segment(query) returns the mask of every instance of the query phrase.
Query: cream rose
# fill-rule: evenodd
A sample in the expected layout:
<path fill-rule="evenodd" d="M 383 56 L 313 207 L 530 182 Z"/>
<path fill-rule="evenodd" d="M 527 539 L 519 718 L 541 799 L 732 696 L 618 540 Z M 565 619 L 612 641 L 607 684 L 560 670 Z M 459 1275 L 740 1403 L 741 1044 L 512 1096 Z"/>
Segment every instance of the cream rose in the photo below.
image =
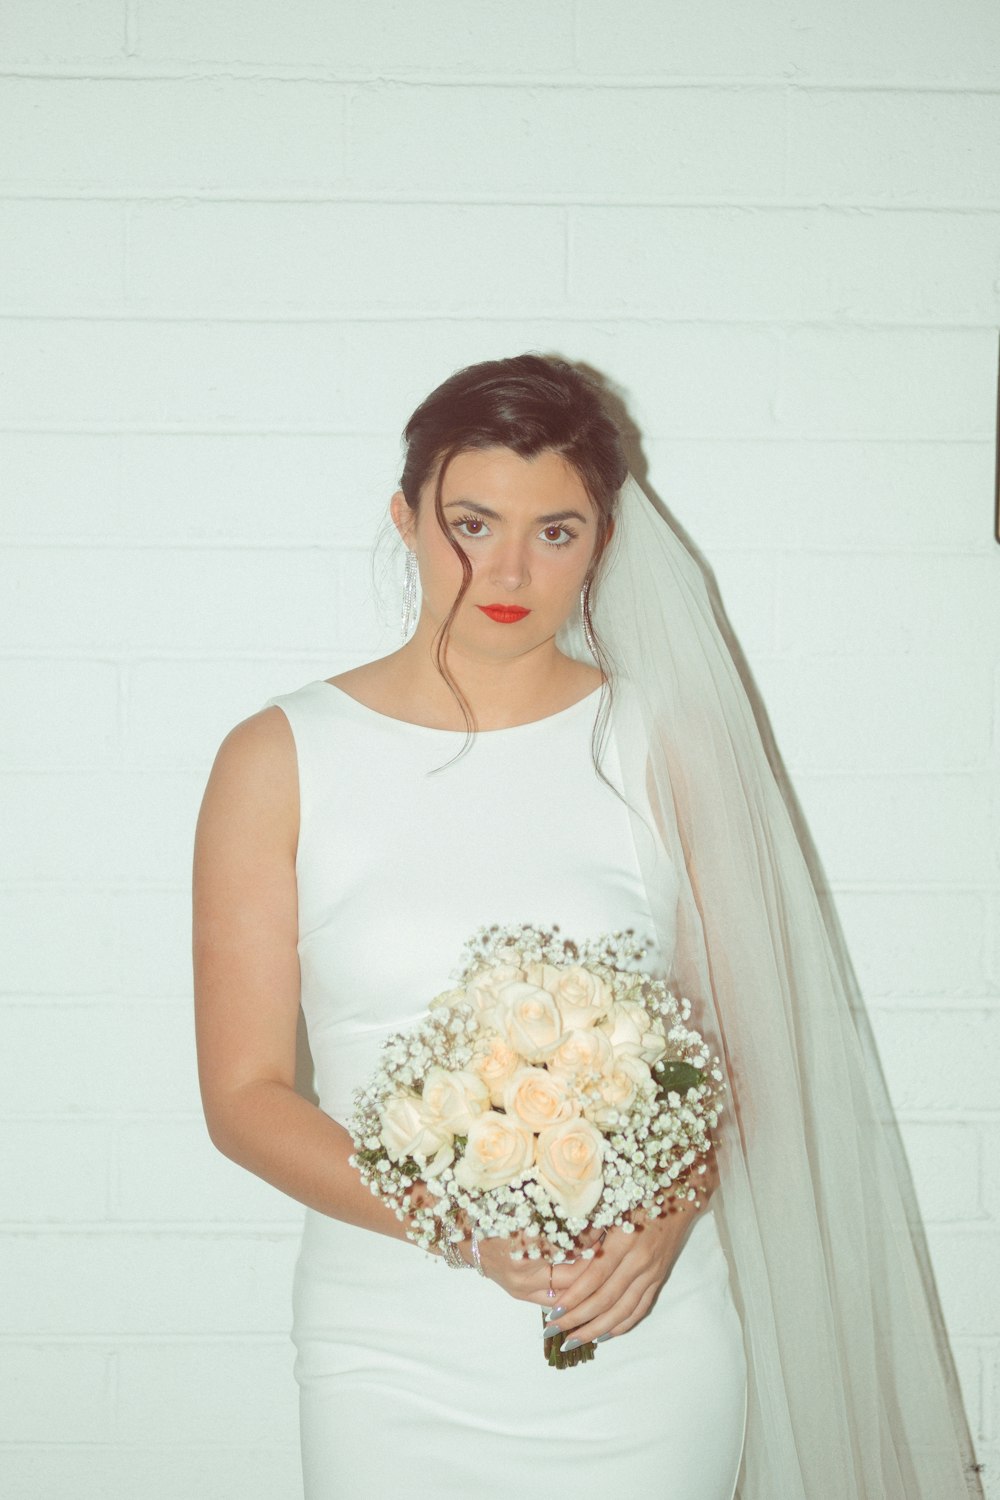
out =
<path fill-rule="evenodd" d="M 649 1066 L 640 1057 L 628 1052 L 614 1055 L 610 1071 L 595 1082 L 583 1104 L 582 1115 L 600 1128 L 611 1128 L 617 1123 L 617 1116 L 630 1110 L 640 1092 L 652 1092 L 655 1088 Z"/>
<path fill-rule="evenodd" d="M 534 1137 L 531 1132 L 505 1115 L 496 1111 L 487 1111 L 474 1118 L 469 1131 L 464 1153 L 454 1166 L 455 1177 L 460 1186 L 471 1191 L 507 1185 L 531 1166 L 534 1152 Z"/>
<path fill-rule="evenodd" d="M 603 1074 L 609 1071 L 614 1061 L 614 1054 L 610 1040 L 602 1030 L 592 1027 L 585 1029 L 573 1029 L 564 1033 L 562 1040 L 546 1059 L 546 1065 L 549 1071 L 565 1078 L 578 1079 L 593 1074 Z"/>
<path fill-rule="evenodd" d="M 409 1156 L 424 1166 L 434 1157 L 437 1167 L 446 1164 L 443 1153 L 452 1151 L 452 1133 L 442 1123 L 427 1116 L 421 1097 L 411 1093 L 397 1093 L 383 1103 L 379 1110 L 382 1140 L 388 1156 L 398 1164 Z"/>
<path fill-rule="evenodd" d="M 424 1083 L 422 1100 L 425 1117 L 435 1124 L 439 1123 L 452 1135 L 463 1135 L 467 1133 L 474 1118 L 488 1108 L 490 1101 L 489 1091 L 484 1081 L 476 1073 L 466 1070 L 450 1071 L 438 1066 L 428 1068 Z"/>
<path fill-rule="evenodd" d="M 654 1018 L 644 1006 L 632 1001 L 626 1001 L 613 1005 L 605 1020 L 598 1023 L 601 1030 L 607 1035 L 616 1054 L 631 1053 L 651 1065 L 660 1059 L 667 1050 L 665 1038 L 659 1025 L 654 1025 Z"/>
<path fill-rule="evenodd" d="M 557 992 L 562 975 L 566 971 L 562 967 L 545 962 L 534 961 L 525 965 L 522 976 L 525 981 L 544 989 L 554 996 Z"/>
<path fill-rule="evenodd" d="M 611 991 L 603 979 L 580 966 L 573 966 L 561 973 L 555 995 L 565 1028 L 587 1029 L 606 1016 L 613 1002 Z"/>
<path fill-rule="evenodd" d="M 522 1064 L 521 1057 L 498 1032 L 484 1032 L 477 1039 L 477 1050 L 468 1066 L 486 1083 L 492 1105 L 498 1108 L 503 1105 L 503 1091 L 508 1081 Z"/>
<path fill-rule="evenodd" d="M 555 999 L 543 988 L 520 981 L 510 981 L 499 987 L 493 1014 L 495 1026 L 507 1042 L 529 1062 L 542 1062 L 558 1043 L 562 1034 L 562 1022 Z"/>
<path fill-rule="evenodd" d="M 547 1128 L 538 1135 L 535 1155 L 537 1179 L 546 1187 L 564 1216 L 584 1218 L 594 1209 L 603 1189 L 603 1165 L 604 1143 L 602 1135 L 587 1119 L 577 1118 Z"/>
<path fill-rule="evenodd" d="M 522 980 L 524 970 L 509 962 L 487 966 L 483 966 L 476 970 L 467 982 L 465 989 L 467 997 L 478 1011 L 485 1016 L 491 1015 L 495 1007 L 500 989 L 509 982 Z"/>
<path fill-rule="evenodd" d="M 508 1115 L 535 1132 L 575 1117 L 580 1113 L 579 1103 L 571 1097 L 563 1079 L 537 1067 L 521 1067 L 509 1080 L 504 1091 L 503 1103 Z"/>

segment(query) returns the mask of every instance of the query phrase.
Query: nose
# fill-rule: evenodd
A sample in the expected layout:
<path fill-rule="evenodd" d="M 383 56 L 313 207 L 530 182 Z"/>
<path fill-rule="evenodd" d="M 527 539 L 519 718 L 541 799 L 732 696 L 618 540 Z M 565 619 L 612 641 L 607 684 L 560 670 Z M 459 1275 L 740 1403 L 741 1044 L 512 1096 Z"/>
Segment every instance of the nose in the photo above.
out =
<path fill-rule="evenodd" d="M 490 581 L 501 589 L 511 591 L 519 589 L 530 583 L 526 549 L 524 544 L 511 540 L 506 546 L 501 545 L 494 551 L 490 571 Z"/>

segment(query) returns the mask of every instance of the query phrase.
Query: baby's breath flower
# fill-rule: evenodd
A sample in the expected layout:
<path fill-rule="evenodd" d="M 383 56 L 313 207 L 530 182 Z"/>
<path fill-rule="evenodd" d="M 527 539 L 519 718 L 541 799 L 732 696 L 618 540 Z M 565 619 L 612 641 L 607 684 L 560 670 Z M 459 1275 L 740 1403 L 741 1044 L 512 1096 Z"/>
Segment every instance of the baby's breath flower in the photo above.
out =
<path fill-rule="evenodd" d="M 409 1156 L 391 1161 L 381 1134 L 381 1105 L 394 1094 L 409 1093 L 414 1119 L 426 1140 L 440 1130 L 423 1099 L 424 1082 L 432 1066 L 459 1075 L 492 1047 L 482 1013 L 456 989 L 436 996 L 416 1025 L 387 1037 L 367 1088 L 356 1090 L 351 1132 L 355 1148 L 349 1163 L 401 1219 L 409 1214 L 408 1235 L 429 1251 L 446 1216 L 460 1210 L 478 1238 L 523 1234 L 527 1249 L 512 1244 L 512 1257 L 538 1259 L 540 1233 L 557 1253 L 574 1252 L 592 1259 L 594 1250 L 576 1251 L 576 1235 L 586 1227 L 618 1225 L 631 1233 L 630 1213 L 641 1206 L 655 1218 L 665 1197 L 697 1198 L 695 1188 L 672 1186 L 682 1172 L 706 1172 L 694 1163 L 711 1148 L 707 1128 L 717 1125 L 725 1077 L 702 1037 L 684 1024 L 692 1011 L 690 999 L 672 995 L 664 982 L 641 969 L 647 948 L 631 929 L 579 942 L 561 936 L 558 926 L 494 925 L 479 929 L 465 945 L 460 965 L 449 975 L 461 986 L 489 984 L 490 970 L 504 968 L 494 983 L 510 982 L 512 972 L 524 979 L 530 965 L 540 965 L 542 976 L 583 969 L 606 984 L 615 1005 L 626 1001 L 647 1011 L 646 1036 L 663 1040 L 667 1054 L 651 1068 L 652 1089 L 640 1091 L 630 1107 L 605 1116 L 600 1196 L 587 1219 L 568 1214 L 528 1169 L 484 1190 L 460 1186 L 453 1169 L 466 1153 L 467 1137 L 455 1135 L 439 1152 L 433 1170 Z M 582 1105 L 601 1096 L 602 1073 L 596 1065 L 567 1085 L 567 1095 Z M 412 1181 L 423 1176 L 434 1199 L 422 1207 L 412 1204 Z"/>

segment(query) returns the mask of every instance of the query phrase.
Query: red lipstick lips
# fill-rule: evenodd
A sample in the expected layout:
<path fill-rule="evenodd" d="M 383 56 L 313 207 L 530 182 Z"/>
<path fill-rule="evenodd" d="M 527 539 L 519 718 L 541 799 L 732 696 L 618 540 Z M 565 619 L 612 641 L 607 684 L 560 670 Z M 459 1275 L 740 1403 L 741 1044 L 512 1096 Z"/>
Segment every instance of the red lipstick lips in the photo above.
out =
<path fill-rule="evenodd" d="M 477 606 L 492 619 L 499 623 L 512 623 L 518 621 L 528 614 L 530 610 L 517 606 L 498 604 L 492 604 L 488 606 Z"/>

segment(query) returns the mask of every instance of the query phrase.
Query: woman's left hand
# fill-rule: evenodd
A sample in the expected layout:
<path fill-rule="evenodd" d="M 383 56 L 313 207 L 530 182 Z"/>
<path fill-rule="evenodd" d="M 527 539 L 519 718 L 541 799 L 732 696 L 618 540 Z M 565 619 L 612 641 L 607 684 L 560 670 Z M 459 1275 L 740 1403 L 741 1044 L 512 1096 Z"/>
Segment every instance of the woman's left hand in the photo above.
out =
<path fill-rule="evenodd" d="M 649 1312 L 659 1290 L 671 1270 L 698 1215 L 693 1209 L 682 1209 L 672 1203 L 669 1211 L 663 1211 L 654 1219 L 638 1211 L 632 1216 L 635 1228 L 628 1234 L 620 1226 L 611 1226 L 592 1259 L 558 1303 L 565 1310 L 549 1323 L 580 1344 L 602 1337 L 618 1336 L 634 1327 Z"/>

